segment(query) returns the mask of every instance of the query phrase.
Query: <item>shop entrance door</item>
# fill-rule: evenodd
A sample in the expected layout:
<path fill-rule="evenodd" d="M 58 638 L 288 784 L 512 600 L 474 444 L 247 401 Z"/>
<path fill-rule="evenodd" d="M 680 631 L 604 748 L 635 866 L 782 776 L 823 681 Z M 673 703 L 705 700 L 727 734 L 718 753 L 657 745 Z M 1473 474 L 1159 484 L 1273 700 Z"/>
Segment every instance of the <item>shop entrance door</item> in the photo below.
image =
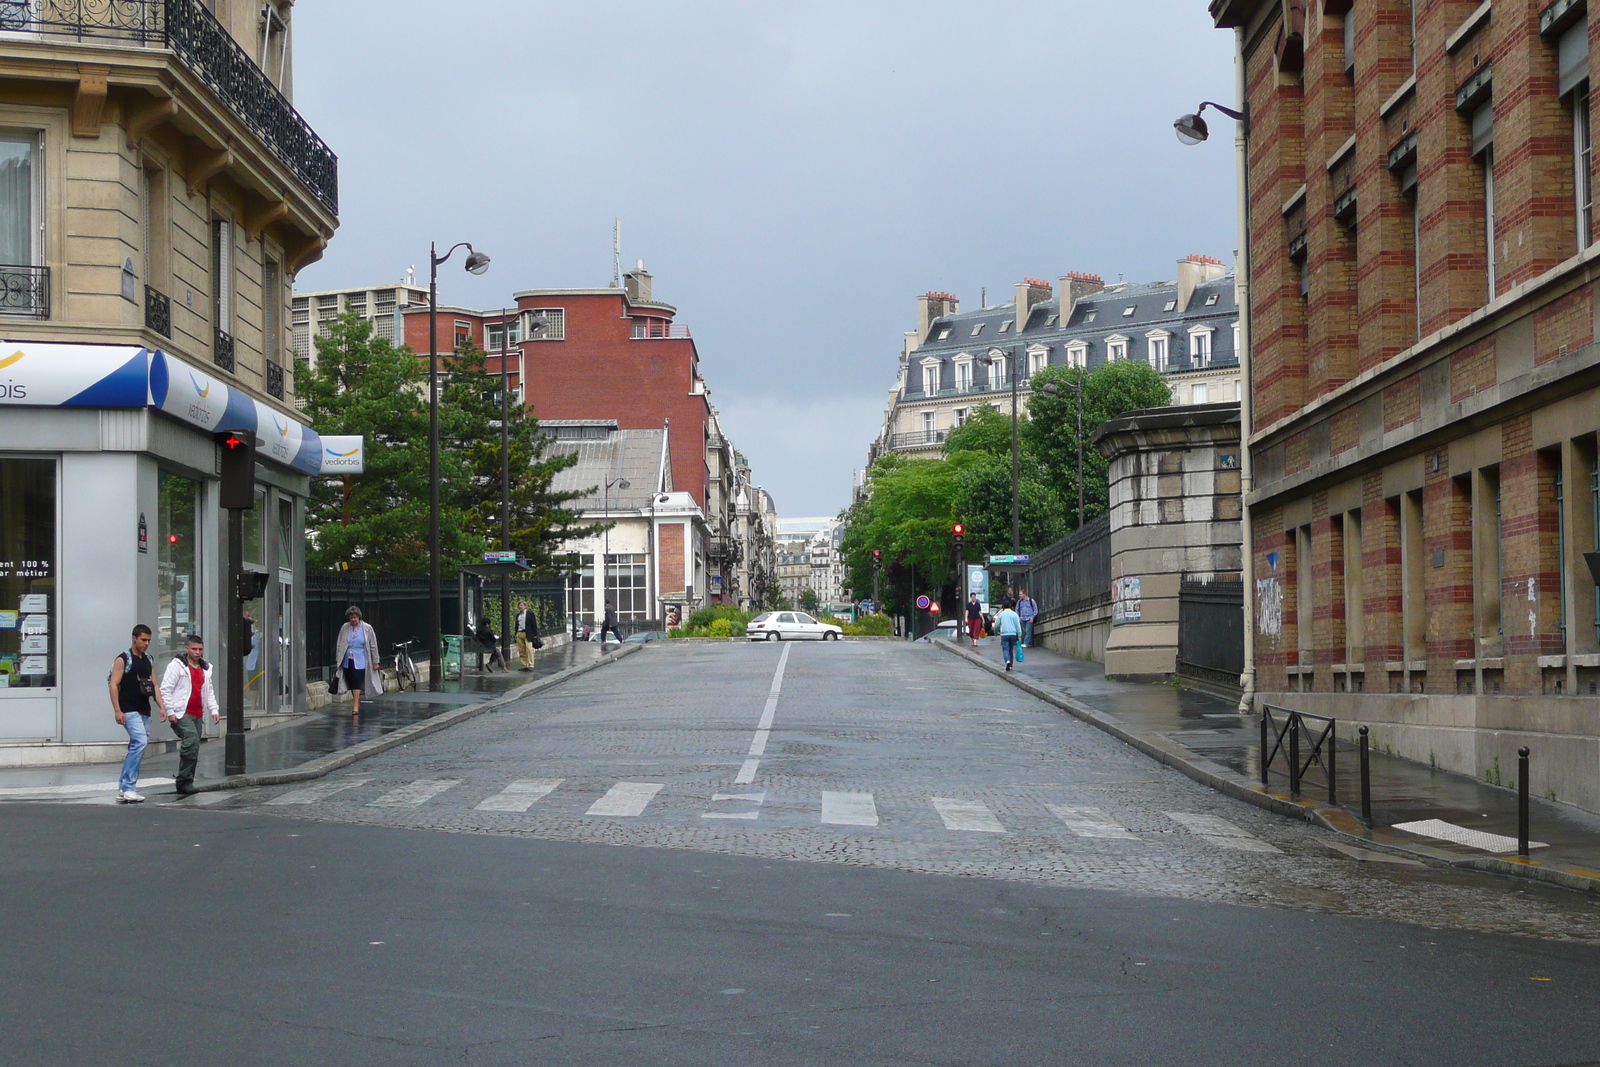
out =
<path fill-rule="evenodd" d="M 57 531 L 57 461 L 53 458 L 0 458 L 0 740 L 56 740 L 60 739 Z"/>

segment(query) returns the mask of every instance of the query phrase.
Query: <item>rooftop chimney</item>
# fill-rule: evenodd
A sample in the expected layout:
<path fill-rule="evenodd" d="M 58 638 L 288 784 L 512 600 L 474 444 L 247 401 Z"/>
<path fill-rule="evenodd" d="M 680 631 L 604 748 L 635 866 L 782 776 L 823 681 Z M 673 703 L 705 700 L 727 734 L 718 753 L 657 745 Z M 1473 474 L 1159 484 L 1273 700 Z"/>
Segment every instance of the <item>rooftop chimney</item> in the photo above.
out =
<path fill-rule="evenodd" d="M 1052 289 L 1048 282 L 1033 278 L 1026 278 L 1016 285 L 1015 316 L 1014 330 L 1019 334 L 1025 329 L 1029 317 L 1033 308 L 1050 299 L 1053 294 Z"/>
<path fill-rule="evenodd" d="M 943 317 L 955 314 L 959 311 L 959 300 L 951 293 L 929 291 L 918 298 L 918 330 L 916 340 L 918 345 L 925 344 L 929 339 L 929 332 L 933 323 Z"/>
<path fill-rule="evenodd" d="M 628 299 L 631 303 L 653 303 L 653 275 L 645 269 L 643 260 L 639 260 L 637 268 L 623 275 L 625 291 Z"/>
<path fill-rule="evenodd" d="M 1076 303 L 1084 297 L 1101 291 L 1105 288 L 1103 280 L 1099 275 L 1075 271 L 1059 277 L 1060 309 L 1060 325 L 1065 326 L 1073 314 Z"/>
<path fill-rule="evenodd" d="M 1226 273 L 1226 269 L 1221 260 L 1214 257 L 1198 254 L 1193 254 L 1178 262 L 1177 289 L 1177 310 L 1181 313 L 1187 311 L 1195 289 L 1199 284 L 1222 277 Z"/>

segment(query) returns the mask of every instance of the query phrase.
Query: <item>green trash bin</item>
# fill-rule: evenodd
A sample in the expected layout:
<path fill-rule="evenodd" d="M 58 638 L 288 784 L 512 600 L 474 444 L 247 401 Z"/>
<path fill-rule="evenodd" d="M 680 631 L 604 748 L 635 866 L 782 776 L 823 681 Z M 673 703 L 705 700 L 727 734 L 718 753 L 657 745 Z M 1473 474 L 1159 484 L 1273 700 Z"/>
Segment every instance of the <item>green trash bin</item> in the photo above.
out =
<path fill-rule="evenodd" d="M 461 677 L 462 661 L 462 649 L 463 639 L 461 635 L 447 635 L 442 635 L 443 649 L 442 677 L 447 678 L 452 676 Z"/>

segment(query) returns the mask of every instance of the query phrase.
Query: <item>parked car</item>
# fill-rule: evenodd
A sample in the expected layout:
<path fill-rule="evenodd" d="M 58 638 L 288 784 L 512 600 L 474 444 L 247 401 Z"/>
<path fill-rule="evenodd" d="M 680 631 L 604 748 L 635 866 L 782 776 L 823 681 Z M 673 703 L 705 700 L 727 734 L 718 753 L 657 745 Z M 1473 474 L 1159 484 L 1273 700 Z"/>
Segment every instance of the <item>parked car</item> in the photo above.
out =
<path fill-rule="evenodd" d="M 664 631 L 656 630 L 647 630 L 634 633 L 624 639 L 624 643 L 645 643 L 663 639 L 665 635 Z"/>
<path fill-rule="evenodd" d="M 923 636 L 920 640 L 925 642 L 937 639 L 949 640 L 954 641 L 959 639 L 963 631 L 961 622 L 957 620 L 943 620 L 933 630 Z"/>
<path fill-rule="evenodd" d="M 751 620 L 747 627 L 746 633 L 750 640 L 838 640 L 843 634 L 842 628 L 836 625 L 822 623 L 806 613 L 797 611 L 765 612 Z"/>

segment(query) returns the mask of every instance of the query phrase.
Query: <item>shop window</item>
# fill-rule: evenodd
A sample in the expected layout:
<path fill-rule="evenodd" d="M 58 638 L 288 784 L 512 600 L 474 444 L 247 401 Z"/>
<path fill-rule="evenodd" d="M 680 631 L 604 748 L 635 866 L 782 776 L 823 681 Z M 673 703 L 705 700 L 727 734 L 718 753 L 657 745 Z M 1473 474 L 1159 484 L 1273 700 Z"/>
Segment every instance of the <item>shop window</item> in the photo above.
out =
<path fill-rule="evenodd" d="M 0 459 L 0 688 L 48 688 L 56 686 L 59 639 L 56 572 L 56 465 L 52 459 Z"/>
<path fill-rule="evenodd" d="M 608 601 L 616 607 L 618 620 L 635 621 L 647 618 L 644 556 L 637 554 L 612 554 L 606 556 L 606 596 Z"/>
<path fill-rule="evenodd" d="M 577 600 L 575 611 L 581 621 L 591 623 L 595 621 L 594 606 L 594 555 L 579 555 L 578 559 L 581 565 L 575 573 L 575 585 Z"/>
<path fill-rule="evenodd" d="M 181 653 L 186 635 L 196 633 L 205 636 L 201 615 L 202 599 L 200 586 L 199 519 L 199 482 L 162 470 L 158 482 L 158 520 L 156 526 L 158 565 L 158 598 L 153 655 L 161 663 Z"/>

